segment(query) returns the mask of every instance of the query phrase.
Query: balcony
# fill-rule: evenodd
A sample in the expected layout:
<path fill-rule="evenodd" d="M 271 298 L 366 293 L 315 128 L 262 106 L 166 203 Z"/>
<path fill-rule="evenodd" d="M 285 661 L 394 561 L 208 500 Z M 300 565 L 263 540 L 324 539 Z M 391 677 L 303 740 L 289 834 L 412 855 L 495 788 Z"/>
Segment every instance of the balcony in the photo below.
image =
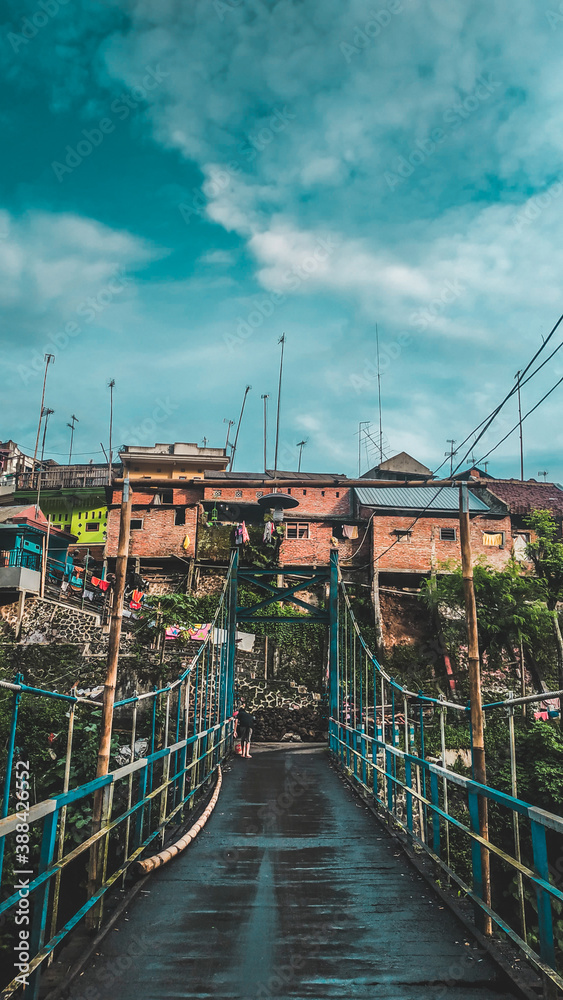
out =
<path fill-rule="evenodd" d="M 41 577 L 41 554 L 18 549 L 0 551 L 0 590 L 19 591 L 27 591 L 39 594 Z"/>

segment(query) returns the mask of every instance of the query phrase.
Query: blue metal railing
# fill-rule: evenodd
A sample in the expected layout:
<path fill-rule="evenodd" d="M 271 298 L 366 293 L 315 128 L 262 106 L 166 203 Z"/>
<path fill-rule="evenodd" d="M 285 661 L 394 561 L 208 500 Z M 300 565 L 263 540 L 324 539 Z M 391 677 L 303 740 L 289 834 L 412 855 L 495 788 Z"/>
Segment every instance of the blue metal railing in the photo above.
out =
<path fill-rule="evenodd" d="M 549 860 L 563 857 L 563 818 L 519 799 L 514 722 L 515 707 L 547 697 L 561 697 L 560 691 L 497 702 L 483 707 L 493 712 L 505 709 L 507 726 L 506 758 L 510 766 L 510 795 L 447 768 L 446 717 L 449 712 L 458 718 L 458 736 L 471 739 L 469 706 L 409 690 L 388 675 L 369 648 L 355 618 L 341 577 L 338 586 L 338 621 L 331 665 L 331 701 L 329 747 L 351 779 L 375 804 L 378 811 L 405 834 L 408 841 L 424 851 L 474 903 L 477 926 L 488 934 L 494 925 L 509 936 L 541 973 L 563 988 L 560 965 L 562 942 L 554 931 L 553 907 L 558 915 L 563 901 L 560 872 Z M 427 760 L 428 719 L 433 721 L 433 744 L 439 728 L 440 756 Z M 506 903 L 513 884 L 518 906 Z M 495 866 L 492 888 L 487 876 L 490 861 Z M 482 822 L 488 809 L 492 823 Z"/>
<path fill-rule="evenodd" d="M 0 557 L 0 567 L 21 567 L 36 571 L 40 571 L 41 567 L 41 554 L 18 548 L 3 551 Z"/>
<path fill-rule="evenodd" d="M 20 674 L 11 683 L 0 680 L 0 686 L 13 692 L 13 699 L 0 823 L 0 875 L 5 855 L 12 863 L 6 882 L 9 894 L 0 904 L 0 914 L 17 915 L 23 898 L 16 879 L 26 876 L 25 900 L 32 917 L 24 964 L 34 1000 L 38 996 L 40 971 L 69 932 L 86 917 L 94 928 L 102 922 L 104 894 L 125 874 L 144 849 L 159 837 L 163 843 L 167 826 L 173 821 L 180 822 L 199 791 L 208 786 L 233 742 L 233 654 L 231 635 L 227 625 L 234 616 L 230 571 L 211 627 L 197 654 L 173 683 L 115 702 L 115 711 L 127 710 L 131 723 L 128 763 L 104 776 L 70 787 L 75 711 L 102 707 L 100 702 L 64 693 L 45 691 L 25 684 Z M 32 806 L 28 760 L 14 763 L 21 700 L 30 696 L 61 702 L 68 710 L 67 747 L 62 791 Z M 63 925 L 59 921 L 59 900 L 74 891 L 75 864 L 81 864 L 90 858 L 90 888 L 87 900 L 77 900 L 71 917 L 67 898 Z M 94 794 L 103 792 L 102 827 L 91 832 L 89 818 Z M 136 749 L 140 728 L 149 722 L 148 755 L 140 756 Z M 16 975 L 2 993 L 3 999 L 19 992 L 24 986 Z M 138 714 L 146 702 L 149 711 Z"/>
<path fill-rule="evenodd" d="M 563 979 L 557 972 L 552 906 L 553 902 L 563 903 L 563 892 L 550 881 L 551 868 L 548 861 L 547 832 L 563 835 L 563 819 L 495 789 L 479 783 L 383 741 L 380 726 L 376 738 L 332 718 L 329 725 L 329 748 L 357 785 L 374 801 L 378 809 L 406 834 L 409 843 L 415 843 L 426 852 L 448 877 L 453 880 L 482 913 L 486 913 L 540 971 L 562 989 Z M 527 880 L 536 893 L 538 921 L 539 954 L 497 912 L 483 901 L 482 852 L 483 847 Z M 516 814 L 529 823 L 533 860 L 533 869 L 508 854 L 489 839 L 485 841 L 479 834 L 479 798 L 507 810 L 510 816 Z M 472 881 L 471 885 L 444 860 L 445 832 L 449 826 L 460 832 L 471 853 Z M 467 814 L 470 823 L 465 822 L 448 809 L 448 791 L 454 792 L 459 814 Z"/>

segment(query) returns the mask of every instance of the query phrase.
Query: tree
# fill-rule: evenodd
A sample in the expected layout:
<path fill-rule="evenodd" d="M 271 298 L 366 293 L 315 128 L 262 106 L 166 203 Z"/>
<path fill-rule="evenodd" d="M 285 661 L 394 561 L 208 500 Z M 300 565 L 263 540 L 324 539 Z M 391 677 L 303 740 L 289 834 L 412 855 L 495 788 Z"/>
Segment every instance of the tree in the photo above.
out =
<path fill-rule="evenodd" d="M 142 643 L 154 639 L 160 647 L 160 666 L 163 663 L 167 629 L 173 627 L 180 631 L 175 641 L 182 643 L 189 641 L 188 631 L 197 621 L 198 606 L 196 598 L 191 594 L 182 594 L 171 593 L 162 595 L 153 595 L 145 598 L 141 609 L 138 613 L 139 625 L 137 636 Z"/>
<path fill-rule="evenodd" d="M 487 654 L 490 666 L 502 667 L 504 662 L 513 660 L 515 648 L 523 643 L 529 651 L 538 648 L 542 634 L 549 625 L 549 614 L 544 604 L 540 582 L 536 578 L 522 572 L 521 565 L 512 560 L 505 569 L 499 571 L 478 563 L 474 568 L 474 579 L 477 608 L 480 651 Z M 423 593 L 427 605 L 432 609 L 442 606 L 455 610 L 456 614 L 443 619 L 441 624 L 447 641 L 452 644 L 465 645 L 463 581 L 461 567 L 455 567 L 452 572 L 441 576 L 434 582 L 429 580 Z"/>
<path fill-rule="evenodd" d="M 558 524 L 549 510 L 537 509 L 527 518 L 526 523 L 534 531 L 536 538 L 527 545 L 527 553 L 533 562 L 541 593 L 551 617 L 557 649 L 557 663 L 559 688 L 563 688 L 563 641 L 557 609 L 558 604 L 563 600 L 563 543 L 559 537 Z"/>

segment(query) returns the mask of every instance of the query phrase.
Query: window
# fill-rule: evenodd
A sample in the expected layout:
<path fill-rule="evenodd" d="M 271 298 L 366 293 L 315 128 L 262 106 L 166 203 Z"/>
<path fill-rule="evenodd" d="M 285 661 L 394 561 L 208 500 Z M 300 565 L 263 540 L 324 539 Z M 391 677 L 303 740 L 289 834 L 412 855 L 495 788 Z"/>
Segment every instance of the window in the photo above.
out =
<path fill-rule="evenodd" d="M 309 539 L 309 523 L 287 522 L 286 529 L 286 538 L 291 539 Z"/>
<path fill-rule="evenodd" d="M 180 508 L 176 508 L 175 513 L 175 517 L 174 521 L 175 525 L 185 525 L 185 518 L 186 510 L 184 506 Z"/>
<path fill-rule="evenodd" d="M 308 493 L 306 492 L 308 491 L 304 490 L 303 489 L 302 493 L 304 496 Z"/>
<path fill-rule="evenodd" d="M 325 490 L 321 490 L 321 496 L 324 497 L 325 495 Z"/>
<path fill-rule="evenodd" d="M 504 532 L 483 532 L 483 545 L 491 547 L 497 547 L 501 548 L 504 547 L 505 537 Z"/>
<path fill-rule="evenodd" d="M 396 535 L 397 542 L 402 543 L 406 543 L 410 542 L 412 533 L 410 530 L 394 529 L 392 533 Z"/>
<path fill-rule="evenodd" d="M 440 528 L 440 541 L 456 541 L 456 528 L 452 527 L 446 528 Z"/>
<path fill-rule="evenodd" d="M 256 497 L 259 498 L 263 496 L 263 491 L 257 491 L 256 493 Z"/>
<path fill-rule="evenodd" d="M 220 489 L 218 490 L 213 490 L 213 494 L 212 492 L 213 497 L 219 497 L 222 495 L 222 491 Z"/>
<path fill-rule="evenodd" d="M 336 491 L 335 495 L 337 499 L 340 495 L 339 491 Z"/>
<path fill-rule="evenodd" d="M 85 526 L 85 531 L 88 532 L 98 531 L 99 529 L 99 524 L 96 522 L 87 522 Z"/>
<path fill-rule="evenodd" d="M 529 544 L 531 541 L 531 536 L 530 532 L 519 532 L 515 534 L 515 539 L 519 539 L 524 544 Z"/>
<path fill-rule="evenodd" d="M 235 493 L 235 498 L 242 498 L 242 490 L 236 490 Z"/>
<path fill-rule="evenodd" d="M 186 478 L 186 476 L 179 476 L 180 481 L 181 480 L 185 480 Z"/>
<path fill-rule="evenodd" d="M 143 518 L 132 518 L 130 524 L 131 530 L 141 530 L 143 527 Z"/>
<path fill-rule="evenodd" d="M 162 503 L 167 504 L 173 504 L 173 489 L 165 489 L 161 491 L 161 495 Z"/>

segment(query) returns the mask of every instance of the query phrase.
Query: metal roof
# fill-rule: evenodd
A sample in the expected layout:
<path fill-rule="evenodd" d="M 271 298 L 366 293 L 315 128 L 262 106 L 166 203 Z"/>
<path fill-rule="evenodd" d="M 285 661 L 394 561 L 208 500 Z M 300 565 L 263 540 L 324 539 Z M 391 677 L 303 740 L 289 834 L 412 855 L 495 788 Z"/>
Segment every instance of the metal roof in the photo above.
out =
<path fill-rule="evenodd" d="M 415 511 L 427 509 L 433 511 L 459 511 L 459 490 L 455 487 L 439 487 L 430 485 L 423 487 L 403 487 L 355 488 L 356 495 L 360 503 L 367 506 L 397 510 L 402 509 Z M 489 506 L 469 491 L 469 511 L 481 512 L 489 510 Z"/>

